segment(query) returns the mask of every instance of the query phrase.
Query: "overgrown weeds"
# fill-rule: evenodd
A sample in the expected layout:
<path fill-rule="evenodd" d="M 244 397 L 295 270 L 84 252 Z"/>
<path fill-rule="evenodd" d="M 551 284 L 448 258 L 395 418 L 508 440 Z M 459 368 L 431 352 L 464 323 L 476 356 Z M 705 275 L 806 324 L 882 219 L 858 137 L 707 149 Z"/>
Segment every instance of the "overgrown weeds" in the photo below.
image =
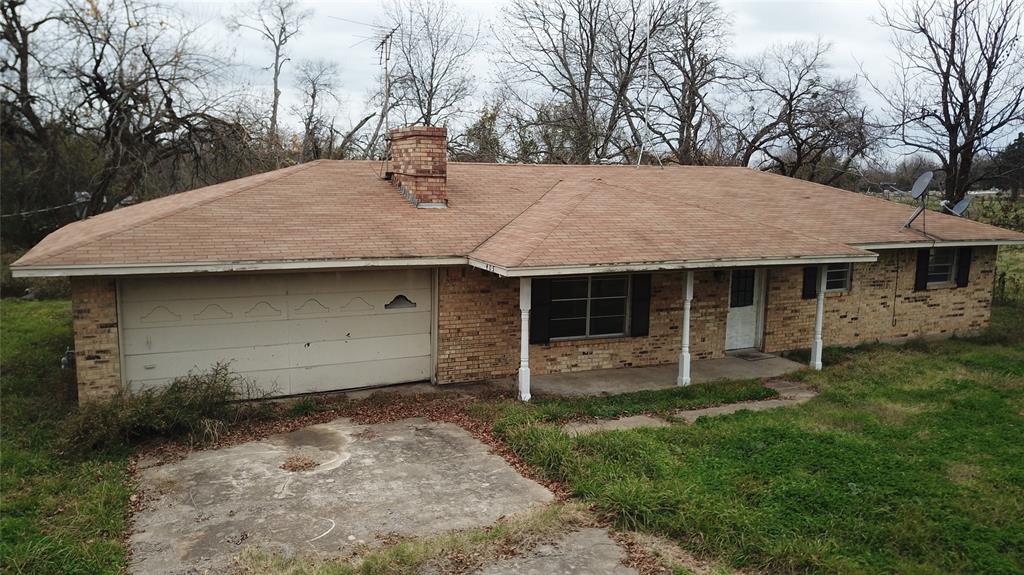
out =
<path fill-rule="evenodd" d="M 239 423 L 259 417 L 263 410 L 249 402 L 265 397 L 252 382 L 232 372 L 228 364 L 218 363 L 205 370 L 191 372 L 186 376 L 175 379 L 166 386 L 137 390 L 123 389 L 108 400 L 85 403 L 69 417 L 63 428 L 62 451 L 77 455 L 118 446 L 130 445 L 153 438 L 183 438 L 191 444 L 208 444 L 220 438 L 226 429 Z"/>

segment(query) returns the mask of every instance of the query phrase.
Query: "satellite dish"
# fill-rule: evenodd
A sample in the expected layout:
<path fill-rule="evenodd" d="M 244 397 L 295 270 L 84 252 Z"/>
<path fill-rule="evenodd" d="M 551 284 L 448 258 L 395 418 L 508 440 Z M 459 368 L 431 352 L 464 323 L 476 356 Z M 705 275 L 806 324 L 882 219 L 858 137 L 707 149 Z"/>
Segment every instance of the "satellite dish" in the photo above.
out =
<path fill-rule="evenodd" d="M 968 208 L 974 196 L 967 195 L 954 205 L 950 205 L 948 201 L 941 202 L 942 207 L 948 212 L 957 216 L 962 217 Z"/>
<path fill-rule="evenodd" d="M 921 197 L 926 191 L 927 186 L 929 185 L 934 175 L 932 171 L 926 171 L 917 178 L 912 187 L 911 194 L 912 198 L 917 199 Z"/>
<path fill-rule="evenodd" d="M 926 211 L 926 190 L 934 175 L 932 171 L 925 171 L 917 178 L 912 187 L 911 194 L 912 198 L 919 201 L 919 206 L 904 225 L 904 228 L 910 228 L 914 221 Z"/>

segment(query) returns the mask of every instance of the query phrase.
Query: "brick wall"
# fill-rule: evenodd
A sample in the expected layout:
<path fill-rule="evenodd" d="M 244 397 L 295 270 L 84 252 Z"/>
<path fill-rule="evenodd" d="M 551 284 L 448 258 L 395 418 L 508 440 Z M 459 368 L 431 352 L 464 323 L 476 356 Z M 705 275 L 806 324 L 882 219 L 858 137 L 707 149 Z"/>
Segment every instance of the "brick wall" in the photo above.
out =
<path fill-rule="evenodd" d="M 391 130 L 391 146 L 393 178 L 402 193 L 413 203 L 447 204 L 447 151 L 446 128 L 415 126 Z"/>
<path fill-rule="evenodd" d="M 439 273 L 438 369 L 438 383 L 468 382 L 514 376 L 518 368 L 519 356 L 520 321 L 518 279 L 501 277 L 471 267 L 446 268 Z M 677 361 L 681 343 L 683 272 L 666 272 L 652 274 L 650 334 L 644 337 L 622 337 L 559 341 L 530 345 L 530 361 L 533 374 L 633 366 L 660 365 Z M 728 274 L 698 271 L 695 275 L 694 299 L 691 311 L 691 352 L 695 358 L 719 357 L 723 354 Z"/>
<path fill-rule="evenodd" d="M 72 306 L 79 402 L 85 402 L 110 397 L 118 391 L 121 385 L 116 286 L 115 280 L 104 278 L 76 278 L 72 278 Z"/>
<path fill-rule="evenodd" d="M 464 266 L 439 269 L 438 294 L 437 383 L 447 383 L 486 380 L 507 377 L 515 374 L 519 363 L 520 316 L 518 305 L 518 280 L 500 277 L 476 268 Z"/>
<path fill-rule="evenodd" d="M 854 265 L 850 292 L 826 294 L 823 334 L 825 345 L 852 345 L 863 342 L 897 340 L 921 336 L 943 336 L 977 332 L 989 324 L 996 251 L 993 246 L 973 249 L 969 286 L 962 288 L 946 287 L 914 292 L 916 250 L 887 250 L 879 252 L 879 260 L 875 263 Z M 764 344 L 765 351 L 771 352 L 809 347 L 814 333 L 815 299 L 802 299 L 802 267 L 769 269 Z"/>

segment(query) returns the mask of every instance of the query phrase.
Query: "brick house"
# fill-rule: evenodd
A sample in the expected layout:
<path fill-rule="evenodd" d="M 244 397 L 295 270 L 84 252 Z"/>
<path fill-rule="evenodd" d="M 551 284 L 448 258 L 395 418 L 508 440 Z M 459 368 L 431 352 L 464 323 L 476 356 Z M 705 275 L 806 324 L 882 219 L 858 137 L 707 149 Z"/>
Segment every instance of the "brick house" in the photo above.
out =
<path fill-rule="evenodd" d="M 678 384 L 690 383 L 690 363 L 753 347 L 769 353 L 811 347 L 813 367 L 821 368 L 821 346 L 975 332 L 989 322 L 997 245 L 1024 243 L 1024 235 L 933 211 L 905 227 L 913 208 L 833 188 L 743 168 L 448 164 L 445 129 L 413 127 L 392 132 L 393 162 L 317 161 L 142 203 L 77 222 L 52 233 L 13 266 L 16 276 L 70 276 L 80 399 L 102 399 L 123 386 L 152 386 L 221 360 L 274 393 L 284 395 L 429 380 L 439 384 L 518 377 L 521 398 L 529 399 L 531 374 L 679 363 Z"/>

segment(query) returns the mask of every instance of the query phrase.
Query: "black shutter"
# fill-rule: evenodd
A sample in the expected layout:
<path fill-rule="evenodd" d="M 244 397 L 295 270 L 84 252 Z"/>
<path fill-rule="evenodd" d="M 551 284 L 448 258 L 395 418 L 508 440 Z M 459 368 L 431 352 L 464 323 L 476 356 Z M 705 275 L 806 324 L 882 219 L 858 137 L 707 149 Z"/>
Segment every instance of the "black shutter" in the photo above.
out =
<path fill-rule="evenodd" d="M 645 336 L 649 335 L 650 312 L 651 282 L 651 274 L 632 274 L 631 279 L 631 309 L 630 336 L 635 337 Z"/>
<path fill-rule="evenodd" d="M 802 299 L 816 299 L 817 295 L 818 279 L 818 266 L 808 266 L 803 268 L 803 276 Z"/>
<path fill-rule="evenodd" d="M 532 278 L 532 294 L 530 320 L 530 330 L 529 339 L 530 343 L 549 343 L 549 331 L 550 285 L 550 280 L 545 278 Z"/>
<path fill-rule="evenodd" d="M 958 249 L 957 258 L 956 281 L 957 287 L 966 287 L 969 282 L 969 278 L 971 263 L 972 251 L 972 247 L 962 247 Z"/>
<path fill-rule="evenodd" d="M 929 260 L 930 250 L 927 248 L 917 249 L 916 273 L 914 287 L 914 291 L 923 291 L 927 290 L 928 276 Z"/>

